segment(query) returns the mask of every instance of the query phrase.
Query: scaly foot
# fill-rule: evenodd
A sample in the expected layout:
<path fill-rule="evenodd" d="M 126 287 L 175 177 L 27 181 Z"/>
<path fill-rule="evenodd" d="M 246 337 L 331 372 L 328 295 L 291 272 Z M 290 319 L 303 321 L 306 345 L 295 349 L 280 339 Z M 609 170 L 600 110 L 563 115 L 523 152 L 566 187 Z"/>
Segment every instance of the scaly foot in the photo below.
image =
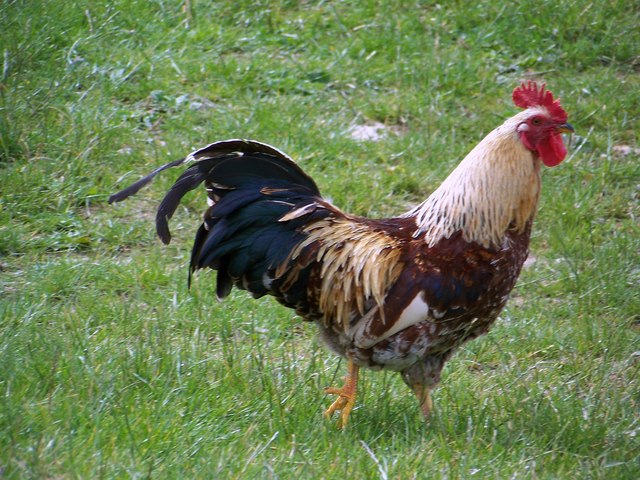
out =
<path fill-rule="evenodd" d="M 338 427 L 343 429 L 346 425 L 350 414 L 355 404 L 357 384 L 359 367 L 350 360 L 348 362 L 348 370 L 343 387 L 339 388 L 331 387 L 325 388 L 325 393 L 332 394 L 339 396 L 324 413 L 325 417 L 328 419 L 336 412 L 340 412 L 340 416 L 338 420 Z"/>

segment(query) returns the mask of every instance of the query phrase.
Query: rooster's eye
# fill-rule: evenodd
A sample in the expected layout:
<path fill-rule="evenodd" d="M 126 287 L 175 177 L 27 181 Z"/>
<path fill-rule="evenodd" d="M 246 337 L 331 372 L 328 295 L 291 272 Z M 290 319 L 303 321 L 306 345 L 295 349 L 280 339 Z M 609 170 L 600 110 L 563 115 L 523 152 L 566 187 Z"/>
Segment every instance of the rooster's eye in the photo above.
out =
<path fill-rule="evenodd" d="M 535 118 L 533 119 L 532 120 L 532 124 L 537 126 L 541 124 L 541 120 L 539 118 Z"/>

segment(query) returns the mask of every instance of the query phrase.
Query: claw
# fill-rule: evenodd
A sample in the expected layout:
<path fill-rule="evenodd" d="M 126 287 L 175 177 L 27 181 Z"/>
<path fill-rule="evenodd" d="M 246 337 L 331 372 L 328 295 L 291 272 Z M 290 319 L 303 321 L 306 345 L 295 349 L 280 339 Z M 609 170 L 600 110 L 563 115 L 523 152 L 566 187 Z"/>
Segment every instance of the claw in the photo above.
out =
<path fill-rule="evenodd" d="M 344 428 L 348 422 L 350 414 L 355 404 L 357 384 L 359 367 L 350 360 L 348 362 L 348 370 L 344 385 L 340 388 L 330 387 L 325 388 L 325 393 L 337 395 L 339 396 L 323 414 L 328 420 L 336 412 L 340 412 L 340 416 L 337 423 L 338 428 Z"/>

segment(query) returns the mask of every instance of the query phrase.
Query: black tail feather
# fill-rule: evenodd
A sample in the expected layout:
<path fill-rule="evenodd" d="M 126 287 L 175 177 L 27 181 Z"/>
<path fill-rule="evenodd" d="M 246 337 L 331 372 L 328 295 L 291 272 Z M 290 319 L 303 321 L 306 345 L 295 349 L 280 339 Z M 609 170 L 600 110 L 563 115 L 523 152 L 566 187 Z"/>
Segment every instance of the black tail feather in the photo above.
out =
<path fill-rule="evenodd" d="M 110 196 L 107 203 L 111 204 L 122 201 L 138 192 L 142 188 L 151 182 L 156 175 L 162 171 L 183 164 L 189 158 L 187 157 L 171 162 L 160 167 L 128 187 Z"/>
<path fill-rule="evenodd" d="M 158 209 L 156 216 L 156 230 L 158 235 L 164 244 L 169 244 L 171 239 L 171 234 L 168 226 L 168 222 L 175 212 L 185 194 L 194 189 L 207 179 L 208 173 L 207 165 L 199 163 L 188 168 L 178 179 L 171 188 L 162 201 Z"/>
<path fill-rule="evenodd" d="M 230 140 L 212 144 L 189 155 L 185 158 L 165 165 L 110 198 L 110 202 L 121 201 L 137 192 L 163 170 L 186 163 L 191 163 L 166 194 L 157 211 L 156 228 L 159 237 L 166 244 L 170 242 L 171 236 L 168 224 L 184 196 L 204 182 L 213 205 L 206 211 L 204 221 L 197 232 L 193 246 L 189 271 L 189 285 L 194 271 L 207 267 L 217 270 L 217 296 L 222 299 L 229 294 L 233 286 L 248 290 L 256 297 L 271 293 L 284 303 L 299 305 L 306 300 L 306 288 L 304 284 L 291 279 L 284 290 L 282 280 L 275 281 L 275 271 L 288 260 L 291 252 L 307 236 L 301 228 L 306 222 L 318 220 L 334 213 L 326 208 L 315 182 L 285 154 L 274 148 L 262 143 L 240 140 Z M 300 280 L 304 282 L 309 273 L 305 267 L 299 274 Z M 304 209 L 283 222 L 283 217 L 296 209 Z"/>
<path fill-rule="evenodd" d="M 239 169 L 236 161 L 232 161 L 226 164 L 221 163 L 216 169 L 218 178 L 225 178 L 227 182 L 232 182 L 234 176 L 238 174 L 239 180 L 246 180 L 247 176 L 258 178 L 282 179 L 291 184 L 300 185 L 320 196 L 319 191 L 314 181 L 288 156 L 281 151 L 267 144 L 255 141 L 234 139 L 213 143 L 191 154 L 195 161 L 199 161 L 208 159 L 221 158 L 227 155 L 239 153 L 247 157 L 243 163 L 243 168 Z"/>

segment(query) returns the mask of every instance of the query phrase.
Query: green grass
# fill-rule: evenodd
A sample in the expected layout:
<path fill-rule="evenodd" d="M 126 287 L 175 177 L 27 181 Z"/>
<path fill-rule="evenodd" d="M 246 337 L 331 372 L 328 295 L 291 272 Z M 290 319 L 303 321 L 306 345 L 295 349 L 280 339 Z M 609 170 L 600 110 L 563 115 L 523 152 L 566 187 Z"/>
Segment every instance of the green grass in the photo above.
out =
<path fill-rule="evenodd" d="M 191 1 L 189 16 L 178 1 L 15 1 L 0 3 L 0 193 L 0 477 L 5 478 L 532 478 L 640 479 L 640 193 L 640 33 L 639 7 L 624 1 L 406 2 Z M 204 272 L 187 291 L 186 262 L 203 203 L 202 194 L 191 194 L 172 222 L 175 242 L 165 248 L 154 238 L 153 217 L 158 200 L 175 176 L 167 174 L 129 203 L 107 206 L 107 196 L 155 167 L 217 139 L 245 137 L 274 144 L 295 157 L 336 204 L 354 213 L 378 216 L 395 214 L 426 197 L 475 143 L 515 111 L 509 98 L 512 88 L 526 78 L 544 79 L 561 99 L 576 129 L 568 161 L 544 172 L 543 193 L 533 239 L 534 262 L 523 273 L 510 304 L 489 335 L 466 345 L 445 368 L 432 423 L 423 425 L 415 400 L 396 374 L 365 372 L 358 406 L 345 432 L 321 418 L 330 400 L 321 389 L 340 380 L 345 364 L 324 350 L 315 338 L 315 329 L 269 299 L 255 301 L 240 292 L 221 304 L 214 299 L 214 275 Z M 402 132 L 377 142 L 356 142 L 346 134 L 351 125 L 375 120 Z"/>

